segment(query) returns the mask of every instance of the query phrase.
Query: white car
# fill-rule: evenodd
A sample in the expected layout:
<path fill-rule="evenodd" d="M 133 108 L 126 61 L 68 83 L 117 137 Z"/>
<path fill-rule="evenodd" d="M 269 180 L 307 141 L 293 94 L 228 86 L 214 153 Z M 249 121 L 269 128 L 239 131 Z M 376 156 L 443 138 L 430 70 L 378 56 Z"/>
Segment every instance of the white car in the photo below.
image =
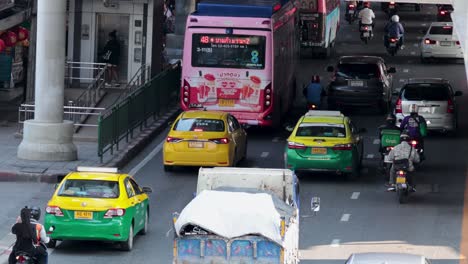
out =
<path fill-rule="evenodd" d="M 464 59 L 463 55 L 462 48 L 456 34 L 453 29 L 453 22 L 432 22 L 425 36 L 423 37 L 421 45 L 421 61 L 426 62 L 430 58 L 443 58 Z"/>

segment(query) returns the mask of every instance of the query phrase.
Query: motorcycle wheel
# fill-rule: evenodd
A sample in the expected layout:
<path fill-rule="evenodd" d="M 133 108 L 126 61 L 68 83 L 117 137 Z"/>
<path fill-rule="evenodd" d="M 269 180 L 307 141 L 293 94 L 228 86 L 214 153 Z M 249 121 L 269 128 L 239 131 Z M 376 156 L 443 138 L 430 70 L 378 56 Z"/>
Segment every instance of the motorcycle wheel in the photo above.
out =
<path fill-rule="evenodd" d="M 405 204 L 407 201 L 408 196 L 408 192 L 407 189 L 397 188 L 397 192 L 398 200 L 400 204 Z"/>

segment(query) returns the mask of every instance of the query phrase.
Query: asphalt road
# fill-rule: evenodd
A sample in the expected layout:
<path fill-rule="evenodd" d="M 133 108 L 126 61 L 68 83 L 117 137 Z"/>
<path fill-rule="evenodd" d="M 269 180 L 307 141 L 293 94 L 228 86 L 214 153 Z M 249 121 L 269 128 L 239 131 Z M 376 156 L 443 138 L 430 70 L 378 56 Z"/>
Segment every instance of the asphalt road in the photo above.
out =
<path fill-rule="evenodd" d="M 348 113 L 359 127 L 368 128 L 365 137 L 365 159 L 361 177 L 356 181 L 349 181 L 334 175 L 302 175 L 301 180 L 301 230 L 300 243 L 302 263 L 343 263 L 352 252 L 375 251 L 408 252 L 426 255 L 435 263 L 458 263 L 460 256 L 460 243 L 462 239 L 463 204 L 466 178 L 468 121 L 464 118 L 468 111 L 468 95 L 464 65 L 444 62 L 420 65 L 418 44 L 424 30 L 435 17 L 426 13 L 430 10 L 425 8 L 420 12 L 401 12 L 400 16 L 408 32 L 406 39 L 406 48 L 395 57 L 387 57 L 382 42 L 382 30 L 386 17 L 379 9 L 377 4 L 373 4 L 377 14 L 376 36 L 367 46 L 360 41 L 356 25 L 342 25 L 336 52 L 332 58 L 323 60 L 303 60 L 298 71 L 299 84 L 307 83 L 311 76 L 317 73 L 325 77 L 325 66 L 334 64 L 337 56 L 354 54 L 375 55 L 384 57 L 388 65 L 397 67 L 397 72 L 394 76 L 394 88 L 398 90 L 404 80 L 411 77 L 441 77 L 449 79 L 455 88 L 467 93 L 460 98 L 460 132 L 458 137 L 450 138 L 443 135 L 430 135 L 426 142 L 427 159 L 417 173 L 418 191 L 410 197 L 408 204 L 398 205 L 396 194 L 385 192 L 383 177 L 377 170 L 379 162 L 377 148 L 373 141 L 377 138 L 377 127 L 385 118 L 381 115 L 376 115 L 374 109 L 363 109 Z M 166 174 L 162 166 L 162 153 L 158 150 L 165 135 L 161 135 L 138 157 L 125 170 L 136 172 L 135 177 L 142 186 L 152 186 L 150 229 L 146 236 L 137 236 L 133 252 L 122 252 L 110 243 L 67 241 L 59 244 L 50 256 L 49 263 L 171 263 L 173 230 L 171 216 L 173 212 L 181 210 L 191 199 L 196 188 L 197 169 L 182 169 Z M 287 135 L 286 131 L 271 131 L 267 129 L 250 129 L 248 158 L 244 166 L 253 167 L 282 168 L 285 142 Z M 45 205 L 47 199 L 45 193 L 52 191 L 52 186 L 41 186 L 31 198 L 36 204 Z M 311 196 L 321 196 L 322 208 L 318 215 L 312 217 L 308 206 Z M 30 185 L 25 184 L 22 188 L 30 190 Z M 24 204 L 29 201 L 24 196 Z"/>

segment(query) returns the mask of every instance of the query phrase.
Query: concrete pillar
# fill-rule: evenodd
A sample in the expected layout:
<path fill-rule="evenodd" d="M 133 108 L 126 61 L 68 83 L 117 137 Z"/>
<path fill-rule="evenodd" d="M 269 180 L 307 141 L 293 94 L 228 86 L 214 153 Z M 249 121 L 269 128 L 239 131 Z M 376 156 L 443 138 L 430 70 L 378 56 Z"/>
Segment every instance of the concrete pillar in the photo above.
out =
<path fill-rule="evenodd" d="M 65 39 L 66 11 L 66 1 L 62 0 L 49 0 L 45 1 L 38 1 L 36 51 L 35 112 L 35 116 L 34 120 L 27 120 L 24 124 L 23 140 L 18 149 L 18 157 L 22 159 L 33 160 L 62 161 L 73 160 L 77 160 L 77 150 L 72 141 L 73 135 L 73 122 L 63 120 L 64 92 L 65 57 L 65 47 L 66 43 Z"/>

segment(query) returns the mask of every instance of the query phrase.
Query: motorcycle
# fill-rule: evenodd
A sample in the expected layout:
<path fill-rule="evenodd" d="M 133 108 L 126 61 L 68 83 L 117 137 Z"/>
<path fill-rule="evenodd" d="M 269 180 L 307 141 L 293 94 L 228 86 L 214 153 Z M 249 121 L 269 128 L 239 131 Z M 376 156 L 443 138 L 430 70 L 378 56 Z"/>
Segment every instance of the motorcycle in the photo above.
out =
<path fill-rule="evenodd" d="M 368 40 L 369 42 L 373 37 L 373 30 L 372 25 L 368 25 L 362 24 L 360 28 L 360 37 L 362 41 L 364 41 L 365 44 L 368 44 Z"/>
<path fill-rule="evenodd" d="M 405 168 L 401 168 L 397 170 L 396 171 L 396 191 L 399 203 L 401 204 L 406 203 L 410 192 L 410 190 L 413 187 L 409 185 L 407 177 L 407 169 Z"/>
<path fill-rule="evenodd" d="M 34 259 L 27 254 L 28 253 L 22 252 L 18 252 L 16 255 L 16 263 L 19 264 L 31 264 L 35 263 Z"/>
<path fill-rule="evenodd" d="M 352 24 L 357 18 L 358 12 L 357 7 L 353 4 L 348 3 L 347 8 L 345 16 L 346 22 L 347 20 L 349 24 Z"/>
<path fill-rule="evenodd" d="M 388 37 L 388 42 L 387 51 L 391 56 L 395 56 L 398 51 L 400 47 L 399 40 L 399 38 L 395 37 Z"/>
<path fill-rule="evenodd" d="M 317 110 L 319 109 L 318 105 L 312 103 L 308 103 L 307 106 L 307 110 Z"/>
<path fill-rule="evenodd" d="M 423 150 L 422 146 L 418 140 L 414 139 L 413 138 L 410 142 L 410 145 L 416 150 L 420 157 L 421 163 L 424 159 L 424 148 Z"/>
<path fill-rule="evenodd" d="M 392 17 L 393 15 L 397 14 L 397 7 L 395 2 L 389 2 L 389 3 L 386 9 L 386 14 L 387 12 L 388 17 Z"/>

